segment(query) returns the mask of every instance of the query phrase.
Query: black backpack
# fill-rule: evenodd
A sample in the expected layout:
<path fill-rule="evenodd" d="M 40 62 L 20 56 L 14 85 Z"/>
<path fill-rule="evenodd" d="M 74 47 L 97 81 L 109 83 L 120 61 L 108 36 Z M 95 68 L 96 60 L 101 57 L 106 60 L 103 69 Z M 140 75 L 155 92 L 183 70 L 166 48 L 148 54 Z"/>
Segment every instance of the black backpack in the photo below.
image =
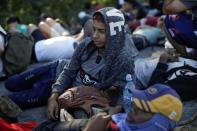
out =
<path fill-rule="evenodd" d="M 2 58 L 4 71 L 8 77 L 14 74 L 19 73 L 25 70 L 30 63 L 31 61 L 32 50 L 33 46 L 33 42 L 28 37 L 21 33 L 17 32 L 12 32 L 14 33 L 8 33 L 7 36 L 7 42 L 4 53 L 3 52 Z"/>
<path fill-rule="evenodd" d="M 183 100 L 191 100 L 197 98 L 197 68 L 194 67 L 189 65 L 183 65 L 185 66 L 177 67 L 173 68 L 168 71 L 164 73 L 162 73 L 154 80 L 152 80 L 151 85 L 155 83 L 161 83 L 169 85 L 172 88 L 180 95 L 182 101 Z M 149 84 L 150 86 L 150 83 Z"/>

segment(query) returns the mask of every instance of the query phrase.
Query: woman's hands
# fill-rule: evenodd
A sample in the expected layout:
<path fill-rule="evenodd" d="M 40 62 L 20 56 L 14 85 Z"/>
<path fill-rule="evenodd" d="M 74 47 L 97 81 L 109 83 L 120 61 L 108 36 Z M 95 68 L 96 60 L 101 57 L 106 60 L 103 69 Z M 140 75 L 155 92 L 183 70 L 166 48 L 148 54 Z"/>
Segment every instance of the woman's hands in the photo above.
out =
<path fill-rule="evenodd" d="M 56 120 L 59 118 L 59 108 L 57 100 L 58 96 L 59 96 L 58 93 L 53 93 L 48 100 L 48 105 L 47 109 L 48 111 L 48 115 L 49 119 Z"/>

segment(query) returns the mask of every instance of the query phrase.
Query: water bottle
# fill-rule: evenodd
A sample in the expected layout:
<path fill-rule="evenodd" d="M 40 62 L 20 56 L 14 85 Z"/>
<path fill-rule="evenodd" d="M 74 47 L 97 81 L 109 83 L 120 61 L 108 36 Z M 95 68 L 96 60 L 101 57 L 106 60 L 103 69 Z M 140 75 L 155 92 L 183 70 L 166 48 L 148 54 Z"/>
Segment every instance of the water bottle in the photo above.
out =
<path fill-rule="evenodd" d="M 126 85 L 123 91 L 123 99 L 124 103 L 123 101 L 124 105 L 124 109 L 127 114 L 130 110 L 132 105 L 132 91 L 131 91 L 134 87 L 135 89 L 135 86 L 133 82 L 133 80 L 131 74 L 127 74 L 126 77 L 127 84 Z"/>

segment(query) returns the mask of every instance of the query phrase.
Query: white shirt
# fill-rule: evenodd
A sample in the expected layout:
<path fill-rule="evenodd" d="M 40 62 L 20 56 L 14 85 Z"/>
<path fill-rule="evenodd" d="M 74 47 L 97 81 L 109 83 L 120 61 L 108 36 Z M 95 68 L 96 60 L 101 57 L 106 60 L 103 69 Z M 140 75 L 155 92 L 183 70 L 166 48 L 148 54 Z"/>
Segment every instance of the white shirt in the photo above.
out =
<path fill-rule="evenodd" d="M 45 40 L 38 41 L 35 45 L 35 51 L 36 57 L 38 61 L 39 62 L 48 61 L 52 61 L 58 59 L 70 59 L 72 57 L 74 50 L 74 42 L 76 42 L 74 38 L 70 37 L 60 36 L 61 37 L 56 37 Z"/>
<path fill-rule="evenodd" d="M 3 50 L 4 50 L 4 38 L 0 33 L 0 49 Z M 2 76 L 3 72 L 3 65 L 1 57 L 0 59 L 0 76 Z"/>
<path fill-rule="evenodd" d="M 0 49 L 3 50 L 4 50 L 4 38 L 0 33 Z"/>

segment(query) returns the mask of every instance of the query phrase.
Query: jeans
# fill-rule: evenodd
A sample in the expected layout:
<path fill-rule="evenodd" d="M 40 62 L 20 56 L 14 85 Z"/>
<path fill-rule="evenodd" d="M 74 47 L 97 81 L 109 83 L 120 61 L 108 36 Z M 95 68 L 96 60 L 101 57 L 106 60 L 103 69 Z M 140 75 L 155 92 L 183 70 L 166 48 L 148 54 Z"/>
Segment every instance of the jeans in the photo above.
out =
<path fill-rule="evenodd" d="M 9 78 L 8 79 L 5 83 L 5 86 L 8 90 L 13 92 L 12 94 L 8 95 L 15 103 L 19 105 L 22 109 L 27 108 L 44 105 L 45 104 L 47 103 L 47 100 L 50 95 L 51 91 L 51 86 L 54 82 L 56 78 L 56 68 L 58 64 L 58 61 L 54 62 L 52 62 L 45 65 L 28 70 L 20 74 L 15 75 Z"/>
<path fill-rule="evenodd" d="M 33 31 L 31 35 L 34 39 L 34 43 L 35 43 L 41 40 L 45 40 L 46 38 L 39 29 L 35 29 L 37 30 Z"/>

